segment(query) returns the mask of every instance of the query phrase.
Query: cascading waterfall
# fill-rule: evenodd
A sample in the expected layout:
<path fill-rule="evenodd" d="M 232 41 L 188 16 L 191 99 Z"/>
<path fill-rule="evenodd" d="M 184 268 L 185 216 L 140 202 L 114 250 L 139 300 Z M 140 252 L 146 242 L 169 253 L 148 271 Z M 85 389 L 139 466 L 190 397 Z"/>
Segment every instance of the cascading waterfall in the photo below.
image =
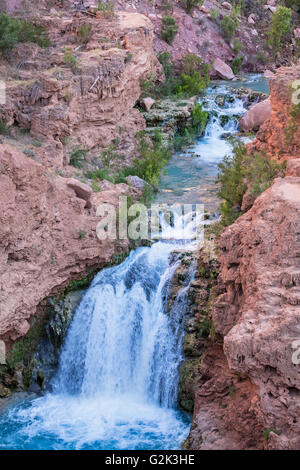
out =
<path fill-rule="evenodd" d="M 189 427 L 189 418 L 176 409 L 178 374 L 178 368 L 182 359 L 181 350 L 186 302 L 192 270 L 168 313 L 167 308 L 170 282 L 179 263 L 171 254 L 177 246 L 172 243 L 157 242 L 150 248 L 140 248 L 131 254 L 121 265 L 103 270 L 96 276 L 77 310 L 67 336 L 61 355 L 58 371 L 52 382 L 52 392 L 43 397 L 34 400 L 26 406 L 17 407 L 9 413 L 8 421 L 19 424 L 17 433 L 4 435 L 0 447 L 9 448 L 11 438 L 15 448 L 124 449 L 165 449 L 178 447 L 187 434 Z"/>
<path fill-rule="evenodd" d="M 133 394 L 141 397 L 146 401 L 157 403 L 167 407 L 174 406 L 176 399 L 178 366 L 181 360 L 181 346 L 183 312 L 171 312 L 167 315 L 163 300 L 167 295 L 167 288 L 178 263 L 169 264 L 168 259 L 172 245 L 159 243 L 150 248 L 143 248 L 135 252 L 120 266 L 104 270 L 97 275 L 79 307 L 67 337 L 62 353 L 58 373 L 53 382 L 54 393 L 68 393 L 91 397 L 96 395 L 107 396 L 120 396 L 126 394 Z"/>
<path fill-rule="evenodd" d="M 168 297 L 170 282 L 179 262 L 172 252 L 183 247 L 177 242 L 164 242 L 160 241 L 147 248 L 140 248 L 132 253 L 121 265 L 103 270 L 96 276 L 76 312 L 61 353 L 59 368 L 52 382 L 52 391 L 38 398 L 28 399 L 11 408 L 0 417 L 0 449 L 177 449 L 189 433 L 190 419 L 176 408 L 178 367 L 182 359 L 181 348 L 184 329 L 184 317 L 189 286 L 192 279 L 192 269 L 168 312 Z M 198 139 L 192 149 L 193 157 L 187 152 L 181 156 L 175 155 L 166 167 L 168 175 L 162 175 L 160 186 L 167 190 L 159 195 L 160 202 L 205 203 L 205 207 L 210 209 L 207 183 L 215 180 L 217 165 L 225 155 L 232 151 L 232 145 L 222 136 L 235 133 L 238 126 L 238 117 L 246 112 L 241 100 L 234 98 L 220 106 L 216 103 L 216 96 L 228 94 L 228 89 L 223 85 L 207 90 L 205 108 L 212 114 L 203 138 Z M 211 197 L 215 204 L 215 192 Z"/>

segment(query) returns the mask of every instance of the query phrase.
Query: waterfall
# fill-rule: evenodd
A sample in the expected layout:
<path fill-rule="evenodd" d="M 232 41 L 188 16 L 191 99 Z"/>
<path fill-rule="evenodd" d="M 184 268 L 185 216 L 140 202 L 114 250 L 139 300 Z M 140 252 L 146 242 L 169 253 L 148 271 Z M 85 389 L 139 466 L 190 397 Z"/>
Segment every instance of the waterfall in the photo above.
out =
<path fill-rule="evenodd" d="M 80 305 L 70 328 L 62 353 L 58 372 L 53 382 L 54 393 L 64 393 L 77 394 L 88 397 L 97 395 L 110 396 L 121 396 L 125 394 L 133 394 L 147 401 L 153 401 L 162 406 L 170 407 L 175 405 L 177 394 L 178 368 L 181 358 L 181 342 L 183 331 L 184 301 L 179 309 L 173 308 L 168 315 L 165 300 L 168 295 L 168 287 L 178 263 L 169 263 L 169 255 L 174 246 L 160 242 L 149 248 L 141 248 L 131 254 L 123 264 L 102 271 L 95 278 Z M 180 295 L 186 295 L 187 286 Z"/>

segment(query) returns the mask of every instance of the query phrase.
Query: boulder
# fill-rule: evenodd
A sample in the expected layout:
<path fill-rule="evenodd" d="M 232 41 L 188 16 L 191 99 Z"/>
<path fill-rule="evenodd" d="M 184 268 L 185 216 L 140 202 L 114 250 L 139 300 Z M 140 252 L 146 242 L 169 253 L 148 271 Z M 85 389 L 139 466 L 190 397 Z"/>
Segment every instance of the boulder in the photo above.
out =
<path fill-rule="evenodd" d="M 269 70 L 265 70 L 264 73 L 264 77 L 268 79 L 273 77 L 274 75 L 274 73 L 273 72 Z"/>
<path fill-rule="evenodd" d="M 232 10 L 232 5 L 228 2 L 224 1 L 226 2 L 222 2 L 222 6 L 226 9 L 228 10 Z"/>
<path fill-rule="evenodd" d="M 230 66 L 228 65 L 222 60 L 218 58 L 214 61 L 213 67 L 215 71 L 221 78 L 229 80 L 233 79 L 235 76 Z"/>
<path fill-rule="evenodd" d="M 152 107 L 155 103 L 155 100 L 150 97 L 147 97 L 143 99 L 141 103 L 143 108 L 144 108 L 146 112 L 149 112 Z"/>
<path fill-rule="evenodd" d="M 258 129 L 264 122 L 270 118 L 272 109 L 271 110 L 271 105 L 270 98 L 265 100 L 252 106 L 240 121 L 240 126 L 243 131 L 247 132 L 251 130 Z"/>
<path fill-rule="evenodd" d="M 86 208 L 90 208 L 91 204 L 90 199 L 93 193 L 92 189 L 87 185 L 74 178 L 67 178 L 65 182 L 67 186 L 74 190 L 74 193 L 75 191 L 77 197 L 86 201 Z"/>
<path fill-rule="evenodd" d="M 145 181 L 141 178 L 137 176 L 131 176 L 131 175 L 126 178 L 126 180 L 129 185 L 139 190 L 144 190 L 145 187 L 147 187 L 151 188 L 151 185 Z"/>

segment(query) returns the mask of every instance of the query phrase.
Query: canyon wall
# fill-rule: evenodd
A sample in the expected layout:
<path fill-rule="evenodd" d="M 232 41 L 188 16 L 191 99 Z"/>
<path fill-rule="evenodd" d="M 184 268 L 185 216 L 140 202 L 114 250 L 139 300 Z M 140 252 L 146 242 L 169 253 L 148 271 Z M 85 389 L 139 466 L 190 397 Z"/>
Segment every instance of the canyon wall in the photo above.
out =
<path fill-rule="evenodd" d="M 9 349 L 15 341 L 27 334 L 40 303 L 49 296 L 62 292 L 71 280 L 82 278 L 110 263 L 130 249 L 128 241 L 97 240 L 96 229 L 99 218 L 95 215 L 98 204 L 107 203 L 118 206 L 120 196 L 126 194 L 136 199 L 142 192 L 124 184 L 115 185 L 103 180 L 94 191 L 84 172 L 88 169 L 102 168 L 99 153 L 118 137 L 118 145 L 123 163 L 135 155 L 135 133 L 145 128 L 143 116 L 133 107 L 140 95 L 140 83 L 152 70 L 159 74 L 161 70 L 152 50 L 153 30 L 151 21 L 139 14 L 120 13 L 113 19 L 78 16 L 63 17 L 43 16 L 41 21 L 51 36 L 52 47 L 45 49 L 33 44 L 19 44 L 6 59 L 1 58 L 0 67 L 6 82 L 6 102 L 1 109 L 1 117 L 10 129 L 10 133 L 1 136 L 0 155 L 0 339 L 4 341 Z M 70 153 L 80 145 L 88 151 L 84 169 L 69 165 Z M 78 30 L 82 24 L 88 24 L 91 29 L 88 42 L 78 48 Z M 73 71 L 64 59 L 66 51 L 73 51 L 78 65 Z"/>
<path fill-rule="evenodd" d="M 213 449 L 300 449 L 300 360 L 300 176 L 299 167 L 300 145 L 298 124 L 288 146 L 286 140 L 286 132 L 293 108 L 292 95 L 292 82 L 300 78 L 300 67 L 280 69 L 271 82 L 272 117 L 261 128 L 256 139 L 249 147 L 249 151 L 264 150 L 274 158 L 289 159 L 285 178 L 277 178 L 271 187 L 257 198 L 252 208 L 222 232 L 218 243 L 220 270 L 216 299 L 211 310 L 211 316 L 214 327 L 214 340 L 203 355 L 200 364 L 192 429 L 186 444 L 188 448 Z"/>

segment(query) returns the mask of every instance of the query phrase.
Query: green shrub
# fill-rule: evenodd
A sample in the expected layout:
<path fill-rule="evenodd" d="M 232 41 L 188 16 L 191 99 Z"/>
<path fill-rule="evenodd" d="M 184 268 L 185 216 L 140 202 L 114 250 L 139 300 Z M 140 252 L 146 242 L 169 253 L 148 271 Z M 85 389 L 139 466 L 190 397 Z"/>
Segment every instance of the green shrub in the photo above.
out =
<path fill-rule="evenodd" d="M 238 143 L 234 148 L 233 154 L 224 158 L 223 162 L 219 164 L 220 171 L 218 175 L 217 182 L 220 186 L 218 196 L 224 200 L 220 206 L 220 210 L 222 217 L 222 224 L 225 226 L 232 224 L 241 214 L 242 199 L 247 190 L 256 198 L 271 185 L 276 177 L 284 176 L 285 170 L 285 163 L 278 163 L 277 161 L 271 160 L 263 154 L 247 155 L 246 149 L 242 143 Z"/>
<path fill-rule="evenodd" d="M 43 27 L 34 23 L 30 21 L 23 21 L 19 34 L 19 42 L 32 42 L 37 44 L 41 47 L 50 47 L 51 43 L 48 35 Z"/>
<path fill-rule="evenodd" d="M 268 58 L 264 52 L 263 51 L 259 51 L 256 56 L 256 60 L 262 64 L 267 64 L 268 60 Z"/>
<path fill-rule="evenodd" d="M 290 30 L 291 27 L 292 13 L 291 9 L 281 6 L 280 5 L 276 12 L 273 14 L 269 31 L 269 43 L 274 47 L 277 52 L 281 49 L 283 40 L 286 35 Z"/>
<path fill-rule="evenodd" d="M 65 47 L 64 61 L 66 65 L 72 69 L 72 70 L 74 74 L 78 69 L 79 64 L 74 54 L 70 49 L 66 48 Z"/>
<path fill-rule="evenodd" d="M 114 16 L 114 4 L 112 1 L 108 1 L 104 2 L 100 0 L 98 0 L 98 11 L 102 11 L 104 15 L 105 16 L 109 18 Z"/>
<path fill-rule="evenodd" d="M 235 54 L 238 54 L 240 52 L 243 47 L 243 45 L 239 38 L 234 38 L 233 45 L 233 52 L 234 50 Z"/>
<path fill-rule="evenodd" d="M 225 15 L 223 19 L 221 21 L 221 29 L 223 33 L 225 40 L 229 43 L 235 34 L 237 27 L 237 18 L 232 15 Z"/>
<path fill-rule="evenodd" d="M 204 1 L 205 0 L 180 0 L 180 2 L 187 13 L 190 13 L 192 9 L 200 5 L 203 5 Z"/>
<path fill-rule="evenodd" d="M 85 162 L 85 157 L 87 153 L 87 149 L 85 149 L 80 146 L 76 146 L 72 151 L 70 157 L 70 165 L 75 167 L 78 168 L 82 168 L 83 164 L 84 160 Z"/>
<path fill-rule="evenodd" d="M 244 57 L 242 56 L 238 57 L 235 57 L 232 62 L 232 69 L 234 74 L 238 74 L 240 71 L 242 67 L 244 61 Z"/>
<path fill-rule="evenodd" d="M 12 49 L 17 43 L 19 39 L 19 34 L 22 27 L 22 24 L 20 20 L 11 17 L 5 14 L 0 14 L 0 52 L 3 53 Z"/>
<path fill-rule="evenodd" d="M 46 47 L 50 46 L 50 40 L 48 36 L 43 27 L 36 24 L 31 21 L 22 21 L 5 14 L 0 14 L 0 51 L 2 54 L 10 50 L 19 42 L 30 42 L 37 43 L 41 47 Z"/>
<path fill-rule="evenodd" d="M 7 124 L 5 120 L 6 119 L 0 118 L 0 134 L 5 135 L 9 135 L 10 131 L 10 127 Z"/>
<path fill-rule="evenodd" d="M 207 111 L 203 111 L 202 106 L 200 103 L 196 103 L 192 111 L 192 117 L 193 125 L 198 127 L 200 128 L 200 132 L 203 133 L 207 124 L 209 116 L 209 114 Z"/>
<path fill-rule="evenodd" d="M 162 21 L 162 29 L 161 36 L 168 44 L 172 44 L 175 37 L 178 32 L 178 26 L 176 20 L 172 16 L 168 15 L 167 16 L 163 16 Z"/>
<path fill-rule="evenodd" d="M 210 81 L 209 72 L 210 68 L 208 64 L 204 63 L 201 58 L 194 54 L 187 53 L 182 60 L 181 65 L 182 72 L 179 76 L 175 88 L 177 94 L 187 96 L 192 96 L 200 94 L 208 85 Z"/>
<path fill-rule="evenodd" d="M 134 161 L 134 174 L 143 179 L 154 187 L 156 187 L 158 183 L 161 171 L 171 156 L 171 152 L 169 147 L 163 144 L 160 132 L 156 130 L 153 140 L 153 145 L 146 140 L 145 132 L 142 132 L 137 135 L 138 141 L 138 148 L 140 153 L 140 157 Z"/>
<path fill-rule="evenodd" d="M 91 34 L 92 28 L 92 26 L 86 23 L 79 26 L 78 31 L 78 36 L 82 44 L 87 44 L 89 40 Z"/>
<path fill-rule="evenodd" d="M 212 20 L 215 21 L 220 17 L 220 11 L 219 9 L 215 9 L 211 8 L 210 11 L 210 15 Z"/>

